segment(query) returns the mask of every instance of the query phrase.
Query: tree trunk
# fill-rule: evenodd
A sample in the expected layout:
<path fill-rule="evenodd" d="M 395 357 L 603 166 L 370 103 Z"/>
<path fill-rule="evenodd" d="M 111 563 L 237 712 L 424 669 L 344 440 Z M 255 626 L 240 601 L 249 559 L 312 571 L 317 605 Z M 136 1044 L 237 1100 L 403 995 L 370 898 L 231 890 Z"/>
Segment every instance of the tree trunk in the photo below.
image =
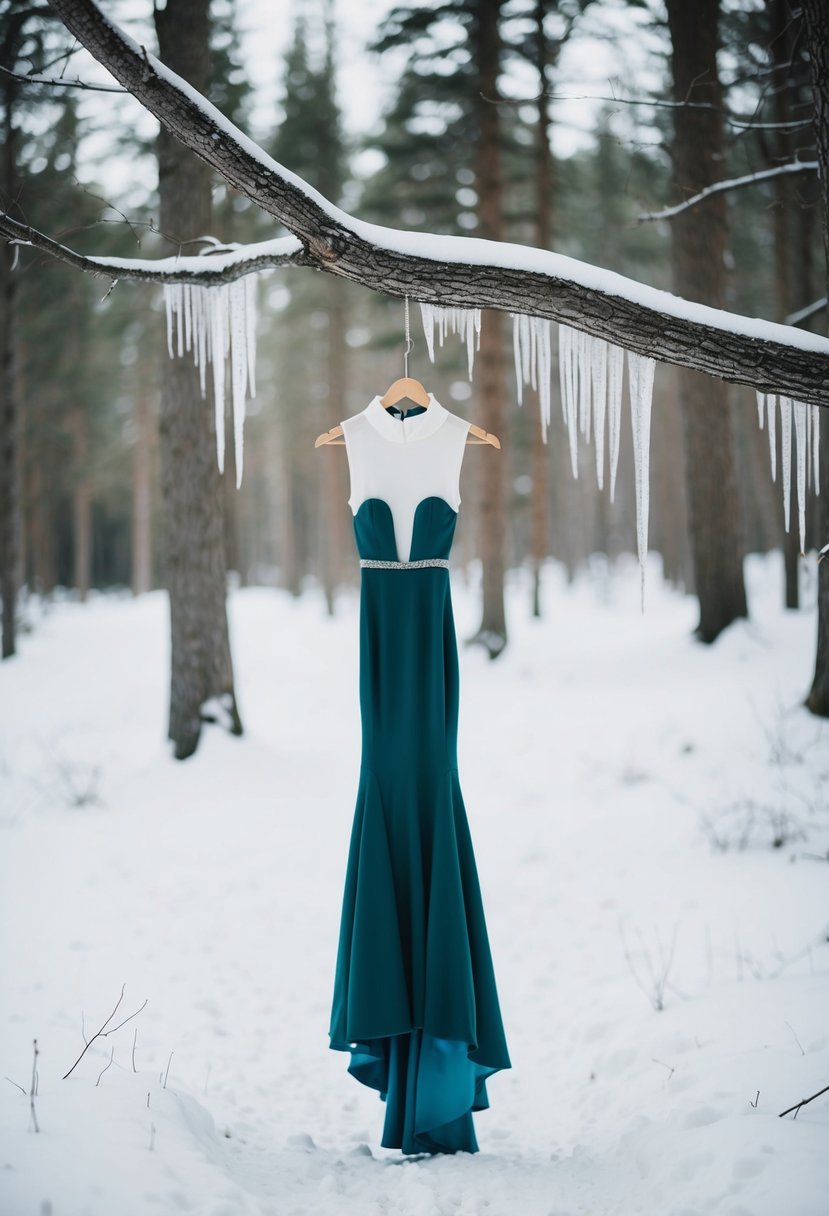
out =
<path fill-rule="evenodd" d="M 829 293 L 829 8 L 824 0 L 803 0 L 802 7 L 809 49 L 815 114 L 814 121 L 822 201 L 822 215 L 827 293 Z M 829 548 L 818 566 L 818 615 L 816 660 L 812 686 L 805 702 L 808 709 L 820 716 L 829 717 Z M 821 483 L 819 533 L 821 548 L 829 543 L 829 428 L 825 424 L 821 429 Z"/>
<path fill-rule="evenodd" d="M 0 386 L 0 604 L 2 608 L 2 658 L 8 658 L 16 652 L 16 620 L 20 535 L 20 486 L 18 452 L 19 432 L 18 384 L 16 370 L 16 340 L 17 282 L 16 271 L 12 269 L 18 251 L 7 243 L 0 252 Z M 13 110 L 15 81 L 9 78 L 5 81 L 2 176 L 3 191 L 10 200 L 16 198 Z"/>
<path fill-rule="evenodd" d="M 226 608 L 226 570 L 221 484 L 216 462 L 212 401 L 201 399 L 198 372 L 188 358 L 169 358 L 165 348 L 163 355 L 161 406 L 161 480 L 166 573 L 171 613 L 171 679 L 169 732 L 176 758 L 185 759 L 196 751 L 203 722 L 218 713 L 234 734 L 242 733 L 235 697 Z M 206 234 L 210 228 L 211 188 L 209 168 L 162 128 L 158 141 L 160 229 L 177 244 Z M 153 13 L 163 62 L 203 94 L 209 81 L 209 0 L 178 0 Z M 213 698 L 212 712 L 202 709 Z"/>
<path fill-rule="evenodd" d="M 791 113 L 788 75 L 796 33 L 786 0 L 774 0 L 772 8 L 772 35 L 769 46 L 774 57 L 773 88 L 772 98 L 774 119 L 780 128 L 774 133 L 773 155 L 767 158 L 768 167 L 789 163 L 795 159 L 792 137 L 789 127 Z M 781 322 L 796 309 L 792 279 L 793 257 L 791 223 L 795 193 L 791 180 L 782 174 L 774 180 L 775 200 L 773 212 L 775 283 L 778 318 Z M 791 525 L 787 533 L 781 524 L 785 577 L 785 606 L 790 610 L 799 608 L 799 539 L 796 527 Z M 796 520 L 796 487 L 792 485 L 789 520 Z M 782 519 L 782 508 L 778 505 L 778 518 Z"/>
<path fill-rule="evenodd" d="M 137 366 L 133 402 L 133 420 L 135 431 L 132 470 L 132 590 L 134 596 L 148 592 L 152 587 L 152 473 L 153 427 L 152 408 L 146 374 L 143 369 L 143 360 L 139 359 Z"/>
<path fill-rule="evenodd" d="M 334 615 L 336 589 L 340 585 L 342 556 L 346 552 L 345 505 L 349 494 L 345 461 L 335 460 L 332 468 L 326 468 L 322 486 L 323 502 L 319 540 L 321 576 L 328 614 Z M 327 393 L 322 431 L 333 428 L 346 416 L 346 365 L 347 361 L 346 326 L 346 284 L 336 278 L 330 281 L 328 306 Z"/>
<path fill-rule="evenodd" d="M 82 407 L 73 409 L 70 425 L 73 442 L 72 512 L 73 520 L 72 534 L 73 550 L 73 584 L 81 602 L 85 602 L 88 597 L 91 581 L 92 557 L 92 490 L 88 467 L 88 416 Z"/>
<path fill-rule="evenodd" d="M 492 99 L 497 96 L 500 53 L 499 20 L 502 0 L 481 0 L 478 11 L 475 46 L 480 87 L 477 103 L 477 144 L 475 152 L 475 166 L 479 236 L 491 240 L 503 240 L 502 181 L 500 148 L 499 109 Z M 483 644 L 492 659 L 502 652 L 507 642 L 504 596 L 506 518 L 504 456 L 488 445 L 483 450 L 483 465 L 480 470 L 479 491 L 479 545 L 482 562 L 483 601 L 481 625 L 469 642 Z M 504 349 L 501 312 L 485 310 L 482 317 L 479 362 L 479 398 L 481 413 L 480 425 L 504 441 L 506 427 Z"/>
<path fill-rule="evenodd" d="M 727 386 L 684 369 L 678 375 L 683 414 L 691 544 L 700 615 L 695 634 L 704 642 L 711 642 L 734 620 L 747 615 L 738 514 L 738 501 L 731 413 Z M 719 0 L 702 0 L 692 5 L 683 0 L 666 0 L 672 44 L 673 89 L 675 100 L 711 103 L 712 110 L 678 106 L 674 112 L 673 166 L 680 199 L 719 180 L 723 163 L 722 96 L 717 70 Z M 721 309 L 725 304 L 726 212 L 722 193 L 676 216 L 672 223 L 673 282 L 677 295 Z"/>

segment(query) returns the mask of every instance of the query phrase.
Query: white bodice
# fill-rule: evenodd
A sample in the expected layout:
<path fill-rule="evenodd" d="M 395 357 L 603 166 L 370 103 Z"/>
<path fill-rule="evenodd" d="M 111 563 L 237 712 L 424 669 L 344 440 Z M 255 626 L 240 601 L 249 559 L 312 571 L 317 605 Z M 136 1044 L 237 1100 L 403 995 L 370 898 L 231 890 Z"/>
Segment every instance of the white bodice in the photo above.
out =
<path fill-rule="evenodd" d="M 470 423 L 451 413 L 430 394 L 430 403 L 425 412 L 403 419 L 389 413 L 376 396 L 362 412 L 340 422 L 345 438 L 350 475 L 350 496 L 348 501 L 354 515 L 366 499 L 378 498 L 387 502 L 392 514 L 398 560 L 409 561 L 415 512 L 419 501 L 432 496 L 443 498 L 455 512 L 460 505 L 459 478 Z"/>

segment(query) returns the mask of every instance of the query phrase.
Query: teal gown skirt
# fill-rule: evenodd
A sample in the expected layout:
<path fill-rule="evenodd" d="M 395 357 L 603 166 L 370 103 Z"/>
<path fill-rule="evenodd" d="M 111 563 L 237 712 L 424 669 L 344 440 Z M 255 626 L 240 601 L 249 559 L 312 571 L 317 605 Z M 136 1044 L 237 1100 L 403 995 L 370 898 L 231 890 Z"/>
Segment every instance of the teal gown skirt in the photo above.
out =
<path fill-rule="evenodd" d="M 359 785 L 346 871 L 330 1028 L 330 1048 L 350 1052 L 349 1073 L 377 1091 L 386 1104 L 382 1146 L 413 1154 L 478 1150 L 471 1112 L 488 1108 L 487 1077 L 511 1066 L 503 1029 L 477 870 L 457 769 L 459 678 L 457 648 L 447 566 L 409 566 L 398 564 L 391 510 L 382 498 L 363 501 L 353 520 L 359 557 L 385 563 L 362 568 L 360 619 L 360 701 L 363 739 Z M 449 557 L 457 515 L 444 499 L 431 496 L 417 506 L 409 561 Z"/>

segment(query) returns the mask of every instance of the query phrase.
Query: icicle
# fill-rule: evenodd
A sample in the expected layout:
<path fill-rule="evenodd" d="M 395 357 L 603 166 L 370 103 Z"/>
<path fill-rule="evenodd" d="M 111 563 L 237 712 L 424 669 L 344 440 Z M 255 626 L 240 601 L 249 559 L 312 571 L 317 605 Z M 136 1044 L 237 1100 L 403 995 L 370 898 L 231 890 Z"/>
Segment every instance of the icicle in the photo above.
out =
<path fill-rule="evenodd" d="M 562 403 L 566 427 L 567 427 L 572 471 L 574 478 L 578 477 L 577 389 L 577 342 L 579 332 L 559 323 L 559 358 L 561 371 Z"/>
<path fill-rule="evenodd" d="M 241 484 L 243 453 L 243 426 L 245 415 L 245 398 L 248 368 L 247 363 L 248 352 L 245 310 L 247 293 L 243 280 L 239 279 L 231 283 L 229 291 L 229 303 L 231 346 L 231 382 L 233 413 L 234 445 L 237 485 L 237 489 Z"/>
<path fill-rule="evenodd" d="M 166 329 L 168 353 L 171 358 L 174 356 L 172 340 L 173 318 L 173 297 L 172 288 L 174 284 L 163 284 L 163 291 L 166 310 Z"/>
<path fill-rule="evenodd" d="M 599 489 L 603 489 L 604 463 L 604 428 L 606 407 L 607 383 L 608 343 L 601 339 L 593 338 L 591 346 L 591 363 L 592 399 L 593 407 L 597 481 Z"/>
<path fill-rule="evenodd" d="M 776 481 L 776 403 L 777 399 L 776 395 L 768 395 L 767 402 L 767 426 L 769 445 L 771 473 L 773 482 Z"/>
<path fill-rule="evenodd" d="M 542 434 L 542 442 L 547 443 L 547 432 L 551 419 L 551 378 L 552 368 L 551 345 L 551 324 L 549 320 L 541 318 L 535 318 L 535 324 L 538 331 L 537 343 L 538 359 L 539 404 Z"/>
<path fill-rule="evenodd" d="M 194 345 L 194 354 L 199 369 L 200 379 L 200 389 L 202 398 L 206 397 L 206 366 L 208 359 L 208 337 L 206 289 L 199 287 L 194 287 L 194 302 L 196 306 L 197 330 L 197 341 Z"/>
<path fill-rule="evenodd" d="M 781 417 L 781 458 L 783 478 L 784 515 L 785 532 L 789 533 L 790 517 L 791 463 L 791 425 L 792 401 L 789 397 L 780 396 L 779 401 Z"/>
<path fill-rule="evenodd" d="M 590 387 L 589 336 L 583 331 L 579 331 L 577 337 L 578 379 L 579 392 L 578 393 L 579 430 L 589 443 L 590 415 Z"/>
<path fill-rule="evenodd" d="M 797 492 L 800 550 L 802 554 L 805 550 L 805 505 L 806 483 L 807 449 L 807 441 L 806 420 L 807 408 L 806 403 L 799 401 L 793 401 L 795 429 L 797 469 Z"/>
<path fill-rule="evenodd" d="M 645 559 L 647 552 L 648 515 L 649 507 L 649 451 L 650 421 L 655 363 L 655 359 L 628 351 L 629 390 L 633 439 L 636 495 L 637 539 L 641 584 L 641 605 L 644 612 Z"/>
<path fill-rule="evenodd" d="M 518 403 L 522 405 L 524 384 L 529 383 L 538 391 L 542 438 L 546 443 L 546 434 L 550 419 L 551 338 L 550 333 L 550 323 L 546 318 L 530 317 L 524 314 L 512 314 L 513 326 L 513 349 Z"/>
<path fill-rule="evenodd" d="M 812 416 L 812 450 L 814 491 L 816 495 L 820 495 L 819 460 L 820 409 L 818 405 L 814 404 L 811 406 Z"/>
<path fill-rule="evenodd" d="M 624 348 L 608 343 L 608 365 L 607 372 L 608 384 L 607 395 L 609 455 L 610 459 L 610 501 L 614 500 L 619 450 L 621 409 L 624 365 Z"/>
<path fill-rule="evenodd" d="M 439 345 L 443 346 L 448 331 L 458 335 L 467 347 L 468 375 L 472 379 L 475 351 L 480 349 L 481 312 L 479 308 L 467 309 L 457 306 L 445 307 L 421 302 L 420 306 L 425 338 L 430 361 L 434 363 L 435 337 L 436 322 Z"/>
<path fill-rule="evenodd" d="M 759 428 L 762 430 L 764 426 L 764 405 L 765 395 L 757 390 L 756 395 L 757 403 Z"/>
<path fill-rule="evenodd" d="M 177 352 L 179 357 L 183 356 L 184 352 L 184 297 L 186 290 L 189 285 L 183 284 L 176 284 L 175 306 L 177 325 Z"/>
<path fill-rule="evenodd" d="M 522 363 L 520 330 L 521 314 L 512 314 L 513 326 L 513 347 L 517 400 L 519 406 L 522 405 L 523 385 Z"/>
<path fill-rule="evenodd" d="M 193 286 L 188 283 L 184 285 L 184 312 L 185 334 L 185 344 L 188 351 L 191 349 L 192 336 L 192 302 Z"/>
<path fill-rule="evenodd" d="M 430 362 L 434 363 L 434 324 L 435 318 L 433 305 L 426 303 L 420 302 L 421 315 L 426 343 Z"/>
<path fill-rule="evenodd" d="M 217 458 L 219 470 L 224 473 L 225 436 L 224 409 L 225 372 L 223 357 L 224 349 L 224 331 L 226 327 L 225 291 L 220 288 L 213 291 L 208 300 L 208 308 L 210 319 L 215 417 L 215 426 L 217 449 Z"/>
<path fill-rule="evenodd" d="M 237 476 L 237 488 L 242 484 L 243 436 L 246 392 L 255 397 L 256 317 L 256 277 L 251 273 L 231 283 L 207 287 L 197 283 L 165 284 L 164 293 L 167 316 L 168 350 L 172 358 L 175 348 L 179 356 L 192 349 L 194 363 L 198 367 L 201 396 L 206 396 L 206 364 L 212 363 L 218 467 L 223 472 L 225 447 L 224 420 L 226 365 L 229 358 Z M 175 344 L 173 340 L 174 318 L 176 327 Z"/>
<path fill-rule="evenodd" d="M 475 344 L 476 330 L 473 317 L 467 313 L 465 322 L 466 330 L 467 357 L 468 365 L 468 380 L 472 380 L 475 351 Z"/>
<path fill-rule="evenodd" d="M 243 281 L 246 287 L 245 308 L 246 339 L 247 349 L 247 371 L 250 397 L 255 399 L 256 393 L 255 358 L 256 348 L 257 302 L 257 283 L 256 276 L 252 274 L 244 277 Z"/>

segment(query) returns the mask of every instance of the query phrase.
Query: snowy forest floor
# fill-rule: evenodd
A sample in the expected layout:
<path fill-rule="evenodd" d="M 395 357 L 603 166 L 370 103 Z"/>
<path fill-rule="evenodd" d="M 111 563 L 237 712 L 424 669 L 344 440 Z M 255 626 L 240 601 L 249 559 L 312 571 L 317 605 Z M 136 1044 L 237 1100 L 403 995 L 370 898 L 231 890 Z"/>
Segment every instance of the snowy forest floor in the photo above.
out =
<path fill-rule="evenodd" d="M 509 586 L 510 647 L 496 663 L 461 647 L 460 775 L 478 861 L 512 1068 L 489 1081 L 491 1109 L 474 1116 L 482 1152 L 416 1160 L 379 1147 L 383 1103 L 346 1074 L 346 1057 L 329 1050 L 327 1034 L 342 885 L 359 769 L 357 593 L 343 595 L 335 620 L 326 618 L 320 597 L 253 588 L 231 593 L 229 607 L 243 738 L 208 727 L 195 759 L 175 763 L 164 741 L 168 658 L 166 595 L 104 596 L 52 606 L 20 640 L 20 656 L 0 666 L 0 832 L 2 895 L 0 1050 L 0 1211 L 5 1216 L 124 1216 L 192 1212 L 204 1216 L 387 1216 L 576 1216 L 824 1216 L 829 1209 L 829 1094 L 781 1120 L 778 1113 L 829 1083 L 829 872 L 829 728 L 799 706 L 812 674 L 815 609 L 782 610 L 782 565 L 778 554 L 747 560 L 751 615 L 706 649 L 692 641 L 696 602 L 660 583 L 658 565 L 650 564 L 643 618 L 636 563 L 594 568 L 568 587 L 559 566 L 546 571 L 544 620 L 532 621 L 523 577 Z M 478 596 L 457 577 L 453 592 L 459 641 L 477 626 Z M 125 988 L 113 1025 L 148 1003 L 113 1035 L 97 1039 L 68 1078 L 62 1080 Z M 36 1135 L 28 1111 L 35 1037 L 39 1049 Z"/>

